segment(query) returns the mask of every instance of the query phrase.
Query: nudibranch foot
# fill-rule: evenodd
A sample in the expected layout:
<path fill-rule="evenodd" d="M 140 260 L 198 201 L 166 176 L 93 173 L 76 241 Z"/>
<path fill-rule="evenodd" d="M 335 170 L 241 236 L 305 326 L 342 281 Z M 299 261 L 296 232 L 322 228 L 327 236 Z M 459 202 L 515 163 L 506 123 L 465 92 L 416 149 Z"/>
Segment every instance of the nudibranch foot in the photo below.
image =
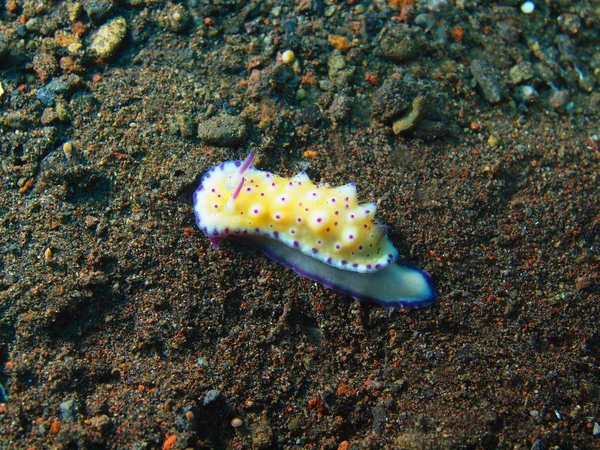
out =
<path fill-rule="evenodd" d="M 364 273 L 355 273 L 333 267 L 291 248 L 276 240 L 258 236 L 243 237 L 243 241 L 260 250 L 272 259 L 295 271 L 300 275 L 359 300 L 374 303 L 386 309 L 401 308 L 412 309 L 426 307 L 436 302 L 437 298 L 435 288 L 429 274 L 413 266 L 398 262 L 389 265 L 385 268 L 376 272 Z"/>

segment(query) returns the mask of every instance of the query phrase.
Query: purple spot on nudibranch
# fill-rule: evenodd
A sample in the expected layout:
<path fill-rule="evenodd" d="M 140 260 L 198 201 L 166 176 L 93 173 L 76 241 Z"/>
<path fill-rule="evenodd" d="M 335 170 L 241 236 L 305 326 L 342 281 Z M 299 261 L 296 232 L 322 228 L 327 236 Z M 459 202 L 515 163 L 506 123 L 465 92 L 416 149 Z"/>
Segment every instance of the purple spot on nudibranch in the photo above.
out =
<path fill-rule="evenodd" d="M 291 234 L 295 234 L 296 232 L 296 231 L 292 229 L 291 231 L 290 229 L 290 232 Z"/>
<path fill-rule="evenodd" d="M 276 216 L 275 214 L 275 219 L 279 220 L 281 217 L 278 213 Z"/>
<path fill-rule="evenodd" d="M 335 211 L 335 215 L 339 215 L 339 211 Z"/>
<path fill-rule="evenodd" d="M 214 208 L 217 209 L 218 207 L 217 203 L 216 205 L 215 203 Z"/>
<path fill-rule="evenodd" d="M 294 241 L 293 244 L 293 246 L 297 248 L 298 246 L 299 248 L 299 244 L 298 241 Z"/>
<path fill-rule="evenodd" d="M 255 228 L 255 232 L 258 233 L 260 232 L 260 228 L 256 227 L 258 228 Z"/>
<path fill-rule="evenodd" d="M 322 243 L 321 239 L 320 241 L 319 239 L 317 242 L 318 245 L 321 245 Z"/>
<path fill-rule="evenodd" d="M 356 264 L 355 262 L 353 265 L 354 268 L 357 268 L 358 266 L 357 262 Z"/>
<path fill-rule="evenodd" d="M 336 201 L 335 197 L 334 199 L 333 197 L 331 200 L 332 203 L 335 203 Z"/>
<path fill-rule="evenodd" d="M 327 259 L 327 263 L 330 264 L 332 263 L 332 258 L 331 257 Z"/>
<path fill-rule="evenodd" d="M 376 264 L 375 269 L 378 270 L 382 267 L 381 266 L 380 264 Z"/>
<path fill-rule="evenodd" d="M 297 218 L 297 222 L 300 222 L 298 223 L 302 222 L 302 218 Z"/>
<path fill-rule="evenodd" d="M 210 178 L 210 173 L 207 173 L 205 176 L 205 178 Z"/>
<path fill-rule="evenodd" d="M 249 187 L 245 190 L 248 192 L 252 191 L 252 189 L 253 188 Z"/>
<path fill-rule="evenodd" d="M 258 214 L 259 210 L 258 212 L 258 209 L 255 209 L 253 210 L 254 214 Z"/>
<path fill-rule="evenodd" d="M 350 240 L 354 239 L 354 236 L 353 235 L 349 235 L 348 237 Z"/>
<path fill-rule="evenodd" d="M 234 163 L 236 167 L 240 167 L 240 166 L 242 162 L 240 161 L 235 161 L 235 163 Z"/>
<path fill-rule="evenodd" d="M 316 254 L 317 252 L 318 254 L 318 249 L 314 248 L 312 248 L 312 253 Z"/>
<path fill-rule="evenodd" d="M 211 192 L 215 193 L 213 192 L 216 192 L 216 190 L 217 189 L 213 188 L 212 187 Z"/>
<path fill-rule="evenodd" d="M 274 238 L 279 238 L 279 232 L 275 231 L 274 232 L 273 234 Z"/>
<path fill-rule="evenodd" d="M 370 214 L 370 210 L 366 210 L 365 213 L 366 215 Z"/>
<path fill-rule="evenodd" d="M 369 264 L 366 266 L 368 270 L 371 270 L 372 266 L 373 265 Z"/>
<path fill-rule="evenodd" d="M 341 247 L 339 244 L 335 246 L 335 247 L 338 251 Z"/>
<path fill-rule="evenodd" d="M 346 265 L 347 263 L 347 261 L 346 260 L 342 260 L 341 263 L 342 265 Z"/>
<path fill-rule="evenodd" d="M 359 245 L 358 249 L 359 251 L 363 250 L 363 246 L 361 245 Z"/>
<path fill-rule="evenodd" d="M 353 215 L 352 213 L 350 216 L 351 219 L 354 219 L 355 217 L 354 213 Z"/>
<path fill-rule="evenodd" d="M 322 218 L 317 218 L 317 222 L 320 223 L 322 222 Z"/>

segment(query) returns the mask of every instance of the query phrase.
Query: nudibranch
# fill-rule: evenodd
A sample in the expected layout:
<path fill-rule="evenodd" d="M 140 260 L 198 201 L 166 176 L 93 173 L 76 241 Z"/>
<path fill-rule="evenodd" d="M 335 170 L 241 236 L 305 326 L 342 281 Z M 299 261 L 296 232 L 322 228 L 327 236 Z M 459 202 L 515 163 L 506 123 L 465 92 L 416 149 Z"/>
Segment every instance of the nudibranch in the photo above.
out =
<path fill-rule="evenodd" d="M 377 207 L 375 203 L 358 204 L 355 183 L 339 186 L 315 185 L 303 171 L 289 179 L 256 169 L 252 165 L 255 155 L 252 151 L 244 161 L 228 161 L 211 168 L 203 177 L 193 196 L 193 205 L 197 225 L 217 248 L 222 240 L 229 236 L 237 237 L 260 249 L 268 256 L 303 276 L 360 300 L 370 301 L 387 308 L 400 307 L 413 308 L 426 306 L 436 301 L 436 293 L 429 274 L 409 265 L 397 262 L 398 253 L 386 234 L 387 227 L 374 218 Z"/>

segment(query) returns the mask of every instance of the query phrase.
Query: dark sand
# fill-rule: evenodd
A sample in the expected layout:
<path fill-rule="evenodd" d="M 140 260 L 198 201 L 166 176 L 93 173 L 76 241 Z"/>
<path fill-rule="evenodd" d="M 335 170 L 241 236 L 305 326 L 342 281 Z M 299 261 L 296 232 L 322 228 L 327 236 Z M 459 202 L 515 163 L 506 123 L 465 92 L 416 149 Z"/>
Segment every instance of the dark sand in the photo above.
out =
<path fill-rule="evenodd" d="M 598 2 L 539 2 L 533 15 L 522 14 L 519 2 L 437 2 L 418 2 L 296 1 L 274 2 L 193 1 L 177 7 L 163 1 L 115 5 L 93 0 L 82 11 L 65 2 L 8 1 L 0 14 L 1 149 L 0 188 L 0 379 L 0 449 L 167 449 L 202 448 L 357 449 L 424 448 L 585 449 L 598 447 L 600 430 L 599 305 L 598 119 L 599 17 Z M 390 312 L 359 303 L 309 281 L 237 243 L 225 243 L 216 252 L 195 225 L 190 199 L 201 175 L 214 164 L 244 157 L 251 148 L 257 151 L 257 167 L 287 176 L 304 169 L 313 179 L 334 185 L 356 182 L 360 201 L 380 201 L 380 214 L 403 258 L 433 274 L 441 302 L 424 310 Z M 98 59 L 88 47 L 99 27 L 119 15 L 127 20 L 127 36 L 110 58 Z M 245 134 L 219 129 L 216 137 L 198 138 L 197 125 L 226 113 L 247 128 Z M 293 48 L 298 66 L 278 63 L 277 52 Z M 394 136 L 391 123 L 400 116 L 410 123 L 406 132 Z M 416 97 L 425 99 L 423 112 L 412 107 Z"/>

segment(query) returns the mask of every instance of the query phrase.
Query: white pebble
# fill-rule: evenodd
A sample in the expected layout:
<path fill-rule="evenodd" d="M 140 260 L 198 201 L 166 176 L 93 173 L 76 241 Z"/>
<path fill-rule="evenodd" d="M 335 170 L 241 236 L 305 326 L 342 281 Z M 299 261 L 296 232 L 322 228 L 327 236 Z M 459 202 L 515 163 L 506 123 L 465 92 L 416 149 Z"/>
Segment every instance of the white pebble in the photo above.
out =
<path fill-rule="evenodd" d="M 294 62 L 295 58 L 295 55 L 293 51 L 291 50 L 286 50 L 281 56 L 281 58 L 282 62 L 286 64 L 290 64 Z"/>
<path fill-rule="evenodd" d="M 239 418 L 234 418 L 233 420 L 232 418 L 231 424 L 234 428 L 238 428 L 242 426 L 243 425 L 243 421 Z"/>
<path fill-rule="evenodd" d="M 535 9 L 535 4 L 531 1 L 525 1 L 521 6 L 521 11 L 526 14 L 531 14 Z"/>

